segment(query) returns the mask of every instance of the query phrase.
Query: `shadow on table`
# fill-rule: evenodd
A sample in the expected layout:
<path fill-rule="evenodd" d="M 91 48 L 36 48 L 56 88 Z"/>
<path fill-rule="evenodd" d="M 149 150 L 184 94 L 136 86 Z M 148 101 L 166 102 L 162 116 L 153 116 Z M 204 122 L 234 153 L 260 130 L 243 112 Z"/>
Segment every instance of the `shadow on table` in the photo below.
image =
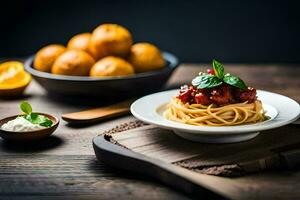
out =
<path fill-rule="evenodd" d="M 103 97 L 87 96 L 74 96 L 62 95 L 49 92 L 47 92 L 47 98 L 51 99 L 53 101 L 58 102 L 62 102 L 69 105 L 76 106 L 84 106 L 93 108 L 94 107 L 99 107 L 111 105 L 125 100 L 128 99 L 126 96 L 119 95 L 119 96 L 108 98 Z"/>
<path fill-rule="evenodd" d="M 5 101 L 18 100 L 30 99 L 30 98 L 34 96 L 30 94 L 23 94 L 19 96 L 3 96 L 2 95 L 1 100 Z"/>
<path fill-rule="evenodd" d="M 88 164 L 88 168 L 92 173 L 97 174 L 111 174 L 112 177 L 115 177 L 119 179 L 129 179 L 133 181 L 134 182 L 144 182 L 144 184 L 151 182 L 152 185 L 162 186 L 168 188 L 174 192 L 178 193 L 178 195 L 185 195 L 189 198 L 194 199 L 196 197 L 193 197 L 189 194 L 182 193 L 169 187 L 156 179 L 152 178 L 152 177 L 130 171 L 125 170 L 117 168 L 114 167 L 106 164 L 102 161 L 98 160 L 95 158 L 90 160 Z"/>
<path fill-rule="evenodd" d="M 92 96 L 81 96 L 82 95 L 71 96 L 58 94 L 51 92 L 47 92 L 47 98 L 49 98 L 53 101 L 60 102 L 74 106 L 84 106 L 93 108 L 94 107 L 98 107 L 107 106 L 124 101 L 130 99 L 137 99 L 146 95 L 167 90 L 175 89 L 179 89 L 182 84 L 174 84 L 170 85 L 167 85 L 160 89 L 158 89 L 154 91 L 145 92 L 144 94 L 129 95 L 129 96 L 123 93 L 121 94 L 116 94 L 113 96 L 106 97 L 104 96 L 98 96 L 100 97 Z"/>
<path fill-rule="evenodd" d="M 106 164 L 102 161 L 98 160 L 95 158 L 96 159 L 91 159 L 88 164 L 88 169 L 94 173 L 97 174 L 101 174 L 105 172 L 106 173 L 110 173 L 114 174 L 114 176 L 122 178 L 131 179 L 135 179 L 144 181 L 148 181 L 157 182 L 154 178 L 137 173 L 129 172 L 129 171 L 117 168 L 114 167 Z"/>
<path fill-rule="evenodd" d="M 62 139 L 56 136 L 51 136 L 42 140 L 31 142 L 24 143 L 18 142 L 8 141 L 4 140 L 0 140 L 0 150 L 4 152 L 15 153 L 19 152 L 22 153 L 36 152 L 40 152 L 55 148 L 63 144 L 64 142 Z"/>

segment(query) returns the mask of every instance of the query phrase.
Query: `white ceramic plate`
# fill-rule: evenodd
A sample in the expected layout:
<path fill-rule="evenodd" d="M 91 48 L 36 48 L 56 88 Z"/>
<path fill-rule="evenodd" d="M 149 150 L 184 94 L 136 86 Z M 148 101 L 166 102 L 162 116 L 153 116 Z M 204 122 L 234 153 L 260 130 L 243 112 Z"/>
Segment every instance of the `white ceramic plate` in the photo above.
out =
<path fill-rule="evenodd" d="M 212 143 L 227 143 L 244 141 L 253 138 L 258 135 L 260 131 L 272 129 L 286 125 L 296 120 L 300 115 L 300 107 L 297 102 L 285 96 L 279 94 L 258 90 L 257 93 L 258 98 L 263 102 L 263 107 L 270 119 L 266 121 L 254 124 L 231 126 L 222 126 L 218 127 L 206 126 L 195 126 L 171 121 L 164 118 L 163 116 L 166 106 L 173 96 L 178 94 L 179 90 L 170 90 L 168 91 L 160 92 L 143 97 L 135 101 L 131 106 L 131 113 L 137 118 L 147 123 L 156 125 L 163 128 L 173 130 L 175 134 L 187 139 L 194 141 Z"/>

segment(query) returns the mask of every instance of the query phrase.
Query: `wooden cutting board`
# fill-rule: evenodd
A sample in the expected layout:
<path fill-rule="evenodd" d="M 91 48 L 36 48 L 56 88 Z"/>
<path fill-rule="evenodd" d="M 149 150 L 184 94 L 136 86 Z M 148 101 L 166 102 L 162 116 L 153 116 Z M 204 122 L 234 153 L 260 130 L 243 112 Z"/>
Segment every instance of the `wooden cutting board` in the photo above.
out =
<path fill-rule="evenodd" d="M 103 161 L 116 167 L 154 177 L 164 183 L 189 194 L 195 197 L 203 197 L 203 195 L 210 198 L 247 199 L 266 199 L 283 194 L 292 197 L 300 197 L 300 193 L 298 189 L 300 186 L 298 171 L 289 171 L 283 170 L 270 172 L 270 171 L 255 173 L 233 178 L 208 175 L 197 168 L 205 166 L 217 166 L 225 164 L 239 163 L 266 157 L 275 149 L 287 144 L 300 144 L 300 127 L 297 125 L 290 125 L 277 129 L 264 132 L 254 139 L 246 142 L 230 144 L 208 144 L 192 142 L 181 139 L 170 131 L 162 129 L 149 125 L 143 127 L 110 135 L 102 135 L 95 137 L 93 143 L 96 156 Z M 295 176 L 290 175 L 295 172 Z"/>

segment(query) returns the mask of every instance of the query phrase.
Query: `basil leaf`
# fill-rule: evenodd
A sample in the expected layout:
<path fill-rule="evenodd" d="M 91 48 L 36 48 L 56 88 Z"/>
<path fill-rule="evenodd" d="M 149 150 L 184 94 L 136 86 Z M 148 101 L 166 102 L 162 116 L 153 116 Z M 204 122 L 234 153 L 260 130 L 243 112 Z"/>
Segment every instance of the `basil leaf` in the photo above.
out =
<path fill-rule="evenodd" d="M 32 120 L 36 120 L 38 118 L 38 114 L 36 113 L 32 113 L 31 112 L 30 117 Z"/>
<path fill-rule="evenodd" d="M 54 123 L 49 119 L 47 118 L 44 122 L 39 124 L 40 126 L 49 127 Z"/>
<path fill-rule="evenodd" d="M 192 85 L 198 88 L 198 89 L 211 88 L 218 86 L 222 84 L 222 80 L 215 76 L 210 74 L 205 74 L 207 75 L 202 75 L 197 77 L 192 80 Z"/>
<path fill-rule="evenodd" d="M 30 113 L 32 114 L 25 115 L 24 118 L 29 121 L 32 122 L 37 120 L 38 116 L 38 114 L 34 113 Z"/>
<path fill-rule="evenodd" d="M 247 89 L 247 87 L 245 83 L 238 77 L 228 74 L 226 74 L 223 79 L 224 82 L 235 87 L 239 88 L 243 90 Z"/>
<path fill-rule="evenodd" d="M 20 104 L 20 109 L 26 114 L 31 114 L 32 112 L 32 108 L 30 104 L 28 102 L 24 101 Z"/>
<path fill-rule="evenodd" d="M 51 126 L 53 122 L 47 117 L 43 115 L 39 115 L 35 113 L 31 113 L 30 115 L 26 115 L 25 118 L 27 120 L 33 124 L 38 124 L 42 126 L 49 127 Z"/>
<path fill-rule="evenodd" d="M 223 65 L 219 62 L 215 60 L 213 60 L 212 65 L 216 76 L 220 79 L 222 79 L 224 76 L 224 69 Z"/>
<path fill-rule="evenodd" d="M 192 85 L 196 87 L 202 82 L 204 81 L 207 75 L 202 75 L 198 76 L 192 80 Z"/>

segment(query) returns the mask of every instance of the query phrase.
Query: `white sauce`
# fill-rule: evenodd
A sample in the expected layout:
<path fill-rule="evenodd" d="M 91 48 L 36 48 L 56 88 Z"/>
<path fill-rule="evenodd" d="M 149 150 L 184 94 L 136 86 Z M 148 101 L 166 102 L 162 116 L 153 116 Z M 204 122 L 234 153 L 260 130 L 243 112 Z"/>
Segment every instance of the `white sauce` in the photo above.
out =
<path fill-rule="evenodd" d="M 26 131 L 30 131 L 39 130 L 44 128 L 46 128 L 37 124 L 33 124 L 24 118 L 22 117 L 18 117 L 13 120 L 9 121 L 1 126 L 1 129 L 8 131 L 21 132 Z"/>

